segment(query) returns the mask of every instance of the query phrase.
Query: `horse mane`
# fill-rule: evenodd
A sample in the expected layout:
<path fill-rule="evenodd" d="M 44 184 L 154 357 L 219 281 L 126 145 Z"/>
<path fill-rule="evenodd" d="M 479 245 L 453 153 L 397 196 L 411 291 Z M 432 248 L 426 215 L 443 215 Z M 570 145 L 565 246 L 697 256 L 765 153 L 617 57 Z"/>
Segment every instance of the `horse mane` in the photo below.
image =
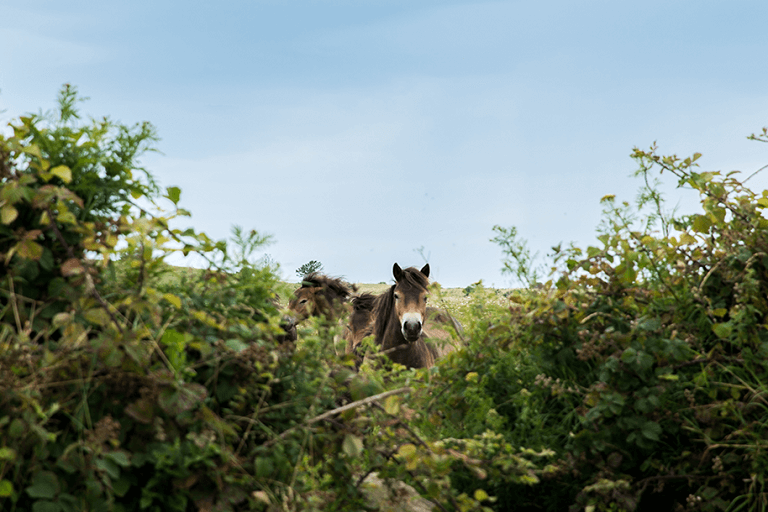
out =
<path fill-rule="evenodd" d="M 357 291 L 357 286 L 344 282 L 341 278 L 328 276 L 317 272 L 313 272 L 308 274 L 302 279 L 301 288 L 321 288 L 324 296 L 331 300 L 340 299 L 344 301 L 348 299 L 352 292 Z"/>
<path fill-rule="evenodd" d="M 367 311 L 372 311 L 374 307 L 374 302 L 376 298 L 376 295 L 366 292 L 353 298 L 352 301 L 353 310 L 358 312 Z"/>
<path fill-rule="evenodd" d="M 393 285 L 386 291 L 375 298 L 373 305 L 373 310 L 375 314 L 374 331 L 376 344 L 380 345 L 384 339 L 387 330 L 394 305 L 394 290 L 395 286 Z"/>
<path fill-rule="evenodd" d="M 374 331 L 376 340 L 376 344 L 382 344 L 391 319 L 394 306 L 394 295 L 396 284 L 391 286 L 388 290 L 375 298 L 373 305 L 373 310 L 375 313 L 375 320 Z M 429 281 L 427 277 L 414 267 L 410 267 L 403 270 L 403 274 L 402 281 L 412 286 L 426 289 L 429 285 Z"/>

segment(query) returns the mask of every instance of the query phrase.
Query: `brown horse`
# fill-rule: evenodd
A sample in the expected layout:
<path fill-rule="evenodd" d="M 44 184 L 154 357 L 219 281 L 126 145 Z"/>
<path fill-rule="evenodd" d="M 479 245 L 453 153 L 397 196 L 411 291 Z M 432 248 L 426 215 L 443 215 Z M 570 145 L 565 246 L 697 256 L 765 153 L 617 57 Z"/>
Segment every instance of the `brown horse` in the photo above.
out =
<path fill-rule="evenodd" d="M 335 321 L 347 311 L 346 305 L 352 293 L 358 289 L 354 286 L 339 279 L 314 272 L 305 276 L 302 281 L 301 287 L 295 290 L 294 296 L 290 301 L 288 307 L 294 315 L 297 323 L 302 321 L 311 316 L 316 317 L 324 317 L 328 320 Z"/>
<path fill-rule="evenodd" d="M 457 321 L 446 312 L 435 308 L 427 308 L 429 279 L 429 263 L 420 270 L 413 267 L 402 270 L 396 262 L 392 268 L 396 283 L 387 291 L 380 295 L 374 300 L 372 312 L 375 342 L 383 351 L 387 352 L 392 361 L 410 368 L 432 367 L 440 357 L 456 349 L 450 332 L 443 327 L 450 325 L 459 333 L 461 328 Z"/>
<path fill-rule="evenodd" d="M 366 292 L 352 298 L 352 310 L 346 336 L 348 342 L 346 351 L 348 354 L 353 353 L 357 353 L 358 348 L 364 338 L 373 335 L 374 325 L 374 321 L 373 308 L 376 296 Z"/>

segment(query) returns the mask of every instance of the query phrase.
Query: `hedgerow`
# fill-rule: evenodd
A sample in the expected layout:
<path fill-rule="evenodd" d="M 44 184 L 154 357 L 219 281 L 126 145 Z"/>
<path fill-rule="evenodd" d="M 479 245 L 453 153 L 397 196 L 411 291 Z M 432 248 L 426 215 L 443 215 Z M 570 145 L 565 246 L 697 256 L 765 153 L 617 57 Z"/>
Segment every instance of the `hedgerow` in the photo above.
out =
<path fill-rule="evenodd" d="M 150 172 L 139 165 L 141 156 L 154 149 L 155 131 L 148 123 L 126 126 L 107 119 L 83 121 L 77 108 L 80 99 L 74 87 L 64 86 L 55 112 L 22 117 L 10 123 L 11 133 L 0 137 L 0 295 L 0 501 L 3 510 L 27 511 L 134 510 L 346 510 L 366 507 L 361 482 L 373 472 L 415 484 L 436 503 L 469 509 L 479 502 L 452 490 L 445 469 L 462 454 L 431 447 L 398 414 L 403 398 L 422 384 L 385 389 L 383 378 L 355 374 L 353 358 L 335 356 L 332 346 L 339 327 L 320 324 L 297 345 L 284 340 L 276 292 L 281 289 L 273 267 L 252 257 L 269 239 L 235 226 L 233 240 L 215 241 L 193 229 L 173 228 L 178 218 L 190 214 L 179 206 L 181 190 L 173 186 L 161 191 Z M 205 270 L 178 272 L 165 262 L 172 254 L 193 254 L 209 264 Z M 403 461 L 412 456 L 441 466 L 444 476 L 428 483 Z"/>
<path fill-rule="evenodd" d="M 76 89 L 64 86 L 55 112 L 18 118 L 0 142 L 0 509 L 19 511 L 398 510 L 403 490 L 395 484 L 386 502 L 372 502 L 365 489 L 374 473 L 386 482 L 407 482 L 439 510 L 756 510 L 766 508 L 766 322 L 768 263 L 768 192 L 753 193 L 736 173 L 699 172 L 696 155 L 683 159 L 658 155 L 655 148 L 634 151 L 643 185 L 637 203 L 621 203 L 607 195 L 596 247 L 556 247 L 548 282 L 513 228 L 496 227 L 494 240 L 505 252 L 504 269 L 529 284 L 499 305 L 500 296 L 477 283 L 466 290 L 468 305 L 462 307 L 464 347 L 429 369 L 407 370 L 375 357 L 357 370 L 353 357 L 336 355 L 337 324 L 318 321 L 296 343 L 284 341 L 275 292 L 285 292 L 271 264 L 253 257 L 269 238 L 237 227 L 231 240 L 215 241 L 197 230 L 173 228 L 188 212 L 181 208 L 179 188 L 161 188 L 139 159 L 157 143 L 154 128 L 147 123 L 126 126 L 108 119 L 81 121 Z M 658 169 L 701 194 L 701 212 L 685 216 L 667 212 L 653 175 Z M 165 262 L 171 254 L 195 254 L 208 268 L 180 270 Z M 768 142 L 766 130 L 752 138 Z"/>
<path fill-rule="evenodd" d="M 509 314 L 472 338 L 461 362 L 441 368 L 447 386 L 463 390 L 437 403 L 446 417 L 461 416 L 441 431 L 452 434 L 467 427 L 477 434 L 483 417 L 512 446 L 525 446 L 552 455 L 536 463 L 537 482 L 511 482 L 505 473 L 481 482 L 466 474 L 456 480 L 462 489 L 482 488 L 499 499 L 498 510 L 667 510 L 764 510 L 768 505 L 766 470 L 768 335 L 766 324 L 768 281 L 768 190 L 756 195 L 736 173 L 702 172 L 697 170 L 698 153 L 688 158 L 659 156 L 654 148 L 633 151 L 643 185 L 637 202 L 618 204 L 614 196 L 603 197 L 605 215 L 596 246 L 555 248 L 552 278 L 540 291 L 513 295 Z M 653 172 L 674 174 L 679 186 L 698 191 L 702 212 L 678 216 L 666 211 Z M 533 263 L 514 229 L 496 228 L 509 272 L 524 276 L 535 273 L 515 267 Z M 466 396 L 480 395 L 479 408 L 455 398 L 462 392 Z M 766 143 L 766 130 L 750 138 Z M 479 389 L 462 381 L 478 382 Z"/>

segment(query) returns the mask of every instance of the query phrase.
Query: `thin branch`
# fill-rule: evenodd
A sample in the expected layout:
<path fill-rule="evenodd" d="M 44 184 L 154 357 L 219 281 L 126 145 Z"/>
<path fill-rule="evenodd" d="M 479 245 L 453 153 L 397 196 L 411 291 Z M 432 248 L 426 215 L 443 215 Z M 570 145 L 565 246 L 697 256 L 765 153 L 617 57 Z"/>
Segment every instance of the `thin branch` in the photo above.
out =
<path fill-rule="evenodd" d="M 275 438 L 266 442 L 261 446 L 265 448 L 273 445 L 279 441 L 286 438 L 292 432 L 304 427 L 307 427 L 312 424 L 348 410 L 367 405 L 392 395 L 403 393 L 409 393 L 414 390 L 410 387 L 405 387 L 374 395 L 366 398 L 326 412 L 310 419 L 306 421 L 302 424 L 288 429 Z"/>
<path fill-rule="evenodd" d="M 21 335 L 22 328 L 16 297 L 12 275 L 8 274 L 9 287 L 10 295 L 9 300 L 12 306 L 15 319 L 17 326 L 17 332 Z"/>
<path fill-rule="evenodd" d="M 748 181 L 753 177 L 767 168 L 768 168 L 768 165 L 765 165 L 752 173 L 752 174 L 743 181 L 742 184 L 744 184 Z"/>
<path fill-rule="evenodd" d="M 377 402 L 377 401 L 396 394 L 409 393 L 413 392 L 413 388 L 408 387 L 401 388 L 377 394 L 332 410 L 315 417 L 307 421 L 306 424 L 308 425 L 340 413 L 359 407 Z"/>

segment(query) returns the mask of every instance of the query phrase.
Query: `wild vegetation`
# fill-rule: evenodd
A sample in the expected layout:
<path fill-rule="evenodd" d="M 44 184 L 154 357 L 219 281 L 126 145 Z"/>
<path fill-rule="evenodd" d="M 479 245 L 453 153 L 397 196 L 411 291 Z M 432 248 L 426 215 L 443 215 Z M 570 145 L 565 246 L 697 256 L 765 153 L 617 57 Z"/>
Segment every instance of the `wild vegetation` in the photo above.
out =
<path fill-rule="evenodd" d="M 398 509 L 399 491 L 384 502 L 370 502 L 363 483 L 373 472 L 386 482 L 407 482 L 438 510 L 766 510 L 768 312 L 768 191 L 753 192 L 739 173 L 700 172 L 696 156 L 660 156 L 654 148 L 633 151 L 642 185 L 636 204 L 603 198 L 605 213 L 595 246 L 554 248 L 550 271 L 542 271 L 513 228 L 496 227 L 494 239 L 505 253 L 504 268 L 529 286 L 506 294 L 475 284 L 440 303 L 440 286 L 432 287 L 433 302 L 450 310 L 464 325 L 463 347 L 428 369 L 407 370 L 384 359 L 356 370 L 354 358 L 332 350 L 340 325 L 325 321 L 301 330 L 298 342 L 279 342 L 282 332 L 275 294 L 288 295 L 271 267 L 253 256 L 268 240 L 257 232 L 235 228 L 231 240 L 216 241 L 192 229 L 174 229 L 175 219 L 183 215 L 178 187 L 160 188 L 139 160 L 157 139 L 150 124 L 127 126 L 108 120 L 81 120 L 76 89 L 64 86 L 55 112 L 16 119 L 0 144 L 0 509 L 12 511 L 189 511 Z M 668 212 L 654 180 L 659 171 L 701 194 L 701 211 L 685 216 Z M 173 272 L 165 260 L 174 253 L 196 254 L 210 263 L 205 271 Z M 767 130 L 751 138 L 768 143 Z"/>

